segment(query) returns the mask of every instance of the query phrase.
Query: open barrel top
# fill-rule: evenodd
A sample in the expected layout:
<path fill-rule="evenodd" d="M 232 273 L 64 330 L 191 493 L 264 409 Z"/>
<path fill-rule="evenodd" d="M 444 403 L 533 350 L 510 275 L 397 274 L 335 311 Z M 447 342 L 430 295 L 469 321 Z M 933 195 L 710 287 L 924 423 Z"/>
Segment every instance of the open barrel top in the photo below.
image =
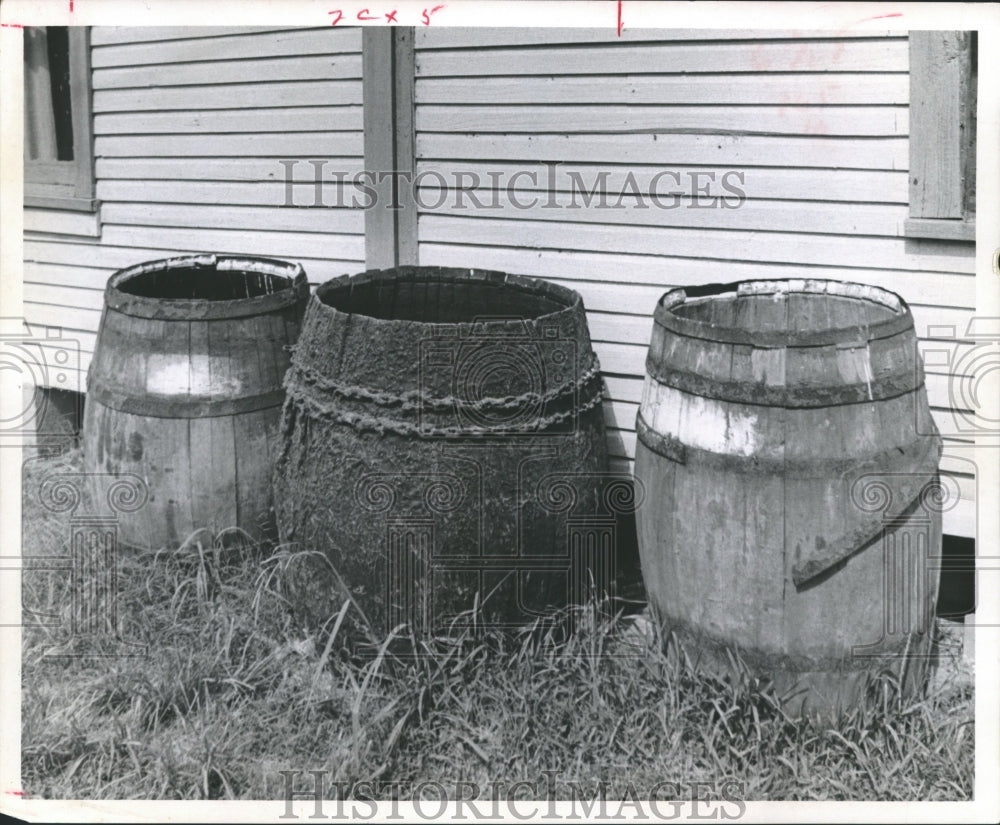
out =
<path fill-rule="evenodd" d="M 873 286 L 818 279 L 791 279 L 787 280 L 755 280 L 673 289 L 664 294 L 657 305 L 654 316 L 657 326 L 686 337 L 765 348 L 823 346 L 851 341 L 872 341 L 890 337 L 913 327 L 912 315 L 905 301 L 895 293 Z"/>
<path fill-rule="evenodd" d="M 129 474 L 145 481 L 149 501 L 117 522 L 121 541 L 145 548 L 176 547 L 195 531 L 206 529 L 217 532 L 236 527 L 255 538 L 274 537 L 269 461 L 279 447 L 277 428 L 285 395 L 282 384 L 310 291 L 302 266 L 272 259 L 233 255 L 195 254 L 141 263 L 116 272 L 108 281 L 97 343 L 90 367 L 83 430 L 84 458 L 92 493 L 99 501 L 111 480 Z"/>
<path fill-rule="evenodd" d="M 571 289 L 530 277 L 489 270 L 422 266 L 404 266 L 391 269 L 377 270 L 335 278 L 316 289 L 315 303 L 342 313 L 362 316 L 377 321 L 434 325 L 446 324 L 462 330 L 500 329 L 511 321 L 546 324 L 561 313 L 577 313 L 583 310 L 581 295 Z"/>
<path fill-rule="evenodd" d="M 105 296 L 106 308 L 136 317 L 163 320 L 209 320 L 254 316 L 291 306 L 308 296 L 309 285 L 301 265 L 266 258 L 205 254 L 182 256 L 143 263 L 118 271 L 108 281 Z"/>
<path fill-rule="evenodd" d="M 470 268 L 405 266 L 338 277 L 318 287 L 308 306 L 286 385 L 296 393 L 334 392 L 338 396 L 372 392 L 420 403 L 425 413 L 429 404 L 469 396 L 481 404 L 505 406 L 511 397 L 534 394 L 548 398 L 558 396 L 572 406 L 585 385 L 588 400 L 601 390 L 597 364 L 591 345 L 582 298 L 576 291 L 527 276 Z"/>

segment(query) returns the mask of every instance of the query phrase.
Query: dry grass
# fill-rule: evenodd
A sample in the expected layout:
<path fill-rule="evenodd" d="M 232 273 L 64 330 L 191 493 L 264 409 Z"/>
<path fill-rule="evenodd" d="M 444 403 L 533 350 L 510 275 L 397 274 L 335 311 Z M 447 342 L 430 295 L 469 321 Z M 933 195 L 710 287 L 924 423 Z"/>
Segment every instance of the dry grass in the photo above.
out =
<path fill-rule="evenodd" d="M 302 625 L 291 608 L 299 596 L 301 555 L 230 542 L 224 547 L 197 533 L 178 552 L 122 552 L 119 561 L 122 636 L 149 646 L 146 657 L 59 659 L 45 654 L 65 643 L 70 607 L 68 573 L 33 571 L 24 576 L 24 604 L 62 616 L 62 627 L 41 627 L 26 618 L 23 654 L 23 787 L 30 796 L 52 798 L 281 799 L 285 788 L 281 770 L 326 770 L 331 783 L 376 780 L 399 785 L 401 796 L 420 781 L 475 782 L 486 794 L 490 783 L 534 779 L 555 770 L 556 794 L 592 797 L 602 782 L 609 800 L 668 781 L 740 782 L 744 799 L 970 800 L 973 782 L 973 701 L 971 681 L 957 672 L 936 679 L 928 694 L 916 701 L 900 701 L 888 680 L 873 685 L 882 698 L 847 715 L 836 728 L 787 718 L 776 699 L 749 677 L 731 684 L 705 677 L 642 624 L 580 608 L 569 635 L 554 627 L 533 629 L 516 636 L 456 634 L 429 642 L 399 637 L 365 658 L 348 649 L 343 632 L 354 607 L 341 604 L 322 620 Z M 77 455 L 29 463 L 24 493 L 24 551 L 27 556 L 67 553 L 68 519 L 40 508 L 36 493 L 42 477 L 74 468 Z"/>

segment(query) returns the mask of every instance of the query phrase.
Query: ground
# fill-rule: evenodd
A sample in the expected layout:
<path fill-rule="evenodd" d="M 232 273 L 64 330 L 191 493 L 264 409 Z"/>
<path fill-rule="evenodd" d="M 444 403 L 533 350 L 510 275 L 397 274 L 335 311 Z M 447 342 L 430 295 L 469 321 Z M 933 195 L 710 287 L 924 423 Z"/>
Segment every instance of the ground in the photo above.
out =
<path fill-rule="evenodd" d="M 593 799 L 603 785 L 605 798 L 686 797 L 700 781 L 702 798 L 766 800 L 967 800 L 973 795 L 974 699 L 970 661 L 962 656 L 960 624 L 939 622 L 939 665 L 925 695 L 907 701 L 895 695 L 891 679 L 873 679 L 873 700 L 832 724 L 790 719 L 770 692 L 750 676 L 724 683 L 700 674 L 642 617 L 607 616 L 585 607 L 574 613 L 571 628 L 476 638 L 466 631 L 426 642 L 402 638 L 361 653 L 341 635 L 352 607 L 346 603 L 321 620 L 294 609 L 308 591 L 303 554 L 196 534 L 179 550 L 150 552 L 121 549 L 118 555 L 118 635 L 70 636 L 74 587 L 68 566 L 51 563 L 52 557 L 68 559 L 71 511 L 53 512 L 38 499 L 44 479 L 78 471 L 78 452 L 26 462 L 23 495 L 23 553 L 37 562 L 23 578 L 22 784 L 27 796 L 44 798 L 283 799 L 290 780 L 298 792 L 312 789 L 306 771 L 322 771 L 332 796 L 338 783 L 372 782 L 367 794 L 404 797 L 423 782 L 451 788 L 464 781 L 488 799 L 493 788 L 528 779 L 545 796 Z"/>

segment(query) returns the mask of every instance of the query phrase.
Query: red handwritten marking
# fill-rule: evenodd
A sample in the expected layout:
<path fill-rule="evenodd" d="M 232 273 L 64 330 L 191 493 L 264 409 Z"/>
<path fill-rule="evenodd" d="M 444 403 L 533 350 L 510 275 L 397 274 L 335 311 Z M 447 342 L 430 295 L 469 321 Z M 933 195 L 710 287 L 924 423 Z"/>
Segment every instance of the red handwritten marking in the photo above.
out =
<path fill-rule="evenodd" d="M 623 27 L 622 4 L 622 0 L 618 0 L 617 7 L 617 35 L 620 39 Z"/>
<path fill-rule="evenodd" d="M 439 11 L 440 10 L 445 8 L 445 4 L 441 4 L 432 8 L 429 11 L 425 8 L 422 12 L 422 21 L 423 25 L 428 26 L 430 25 L 430 16 Z"/>
<path fill-rule="evenodd" d="M 340 9 L 328 12 L 328 15 L 337 15 L 332 21 L 330 25 L 335 26 L 343 19 L 343 13 Z"/>
<path fill-rule="evenodd" d="M 7 23 L 1 23 L 0 27 L 7 27 L 23 29 L 24 25 L 23 24 Z"/>
<path fill-rule="evenodd" d="M 9 790 L 5 792 L 12 795 L 20 796 L 24 796 L 24 791 L 20 790 Z M 0 24 L 4 26 L 9 26 L 23 28 L 23 26 L 18 24 Z"/>
<path fill-rule="evenodd" d="M 377 19 L 375 16 L 371 15 L 369 9 L 365 8 L 357 13 L 357 20 L 362 21 L 369 21 Z"/>
<path fill-rule="evenodd" d="M 904 17 L 903 13 L 895 13 L 890 13 L 864 18 L 856 22 L 861 23 L 871 21 L 888 18 L 893 18 Z"/>
<path fill-rule="evenodd" d="M 70 13 L 74 13 L 74 0 L 69 0 L 69 9 Z"/>
<path fill-rule="evenodd" d="M 396 16 L 398 11 L 394 9 L 389 13 L 384 14 L 387 23 L 398 23 Z"/>

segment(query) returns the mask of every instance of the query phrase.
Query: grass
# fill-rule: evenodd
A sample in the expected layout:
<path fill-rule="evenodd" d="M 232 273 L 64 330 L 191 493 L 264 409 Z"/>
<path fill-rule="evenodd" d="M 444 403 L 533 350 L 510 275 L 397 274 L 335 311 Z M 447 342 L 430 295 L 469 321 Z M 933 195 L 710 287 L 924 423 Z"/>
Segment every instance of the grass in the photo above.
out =
<path fill-rule="evenodd" d="M 27 795 L 41 798 L 282 799 L 286 789 L 281 771 L 326 770 L 329 782 L 379 781 L 402 798 L 420 782 L 475 783 L 487 797 L 491 783 L 553 782 L 558 798 L 592 798 L 603 782 L 607 799 L 645 795 L 664 780 L 678 783 L 682 798 L 692 782 L 737 783 L 740 798 L 755 800 L 966 800 L 972 796 L 974 731 L 972 681 L 945 669 L 923 698 L 902 701 L 885 680 L 874 685 L 882 698 L 850 712 L 836 727 L 787 717 L 776 698 L 749 676 L 725 683 L 702 675 L 649 624 L 580 607 L 568 634 L 550 625 L 507 636 L 460 631 L 426 642 L 403 636 L 380 643 L 372 656 L 357 656 L 343 633 L 356 608 L 334 604 L 328 615 L 304 621 L 294 607 L 301 598 L 303 554 L 236 541 L 216 542 L 199 532 L 173 552 L 122 551 L 119 560 L 121 636 L 149 646 L 147 657 L 53 658 L 50 651 L 65 650 L 72 599 L 68 572 L 30 571 L 23 576 L 24 606 L 60 615 L 60 628 L 26 620 L 23 642 L 22 723 L 22 785 Z M 78 454 L 27 463 L 24 488 L 24 555 L 67 554 L 68 514 L 49 513 L 37 501 L 41 478 L 77 468 Z"/>

